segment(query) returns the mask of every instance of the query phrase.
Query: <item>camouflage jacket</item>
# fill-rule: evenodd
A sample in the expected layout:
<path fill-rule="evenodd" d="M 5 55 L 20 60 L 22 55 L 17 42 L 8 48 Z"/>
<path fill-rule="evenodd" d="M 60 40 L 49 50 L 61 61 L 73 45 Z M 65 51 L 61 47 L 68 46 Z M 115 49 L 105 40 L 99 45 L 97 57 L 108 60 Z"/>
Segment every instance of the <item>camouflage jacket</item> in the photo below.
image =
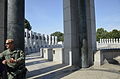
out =
<path fill-rule="evenodd" d="M 11 51 L 8 49 L 4 51 L 0 54 L 0 58 L 3 58 L 3 56 L 5 60 L 9 61 L 11 57 L 12 58 L 16 60 L 18 61 L 14 63 L 7 62 L 7 65 L 12 68 L 16 68 L 20 66 L 20 65 L 24 65 L 25 67 L 25 53 L 21 50 L 15 50 Z"/>

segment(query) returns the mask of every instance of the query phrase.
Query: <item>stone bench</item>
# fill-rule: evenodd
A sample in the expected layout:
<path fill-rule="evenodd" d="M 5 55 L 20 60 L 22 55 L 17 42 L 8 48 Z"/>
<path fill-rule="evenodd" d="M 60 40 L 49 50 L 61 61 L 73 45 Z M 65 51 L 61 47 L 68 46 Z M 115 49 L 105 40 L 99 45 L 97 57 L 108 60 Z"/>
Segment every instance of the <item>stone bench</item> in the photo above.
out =
<path fill-rule="evenodd" d="M 117 61 L 113 59 L 115 58 L 119 56 L 120 56 L 120 49 L 100 49 L 102 50 L 98 50 L 94 55 L 94 64 L 95 66 L 99 66 L 105 63 L 106 62 L 110 63 L 117 64 Z"/>

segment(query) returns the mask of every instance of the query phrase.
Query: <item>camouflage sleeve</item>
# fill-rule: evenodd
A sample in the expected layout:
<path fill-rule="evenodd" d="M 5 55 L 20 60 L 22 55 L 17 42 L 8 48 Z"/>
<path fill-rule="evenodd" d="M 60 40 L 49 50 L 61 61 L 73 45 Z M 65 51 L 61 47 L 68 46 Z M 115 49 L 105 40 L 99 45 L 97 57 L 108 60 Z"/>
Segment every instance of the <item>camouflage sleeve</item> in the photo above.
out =
<path fill-rule="evenodd" d="M 4 55 L 4 52 L 0 53 L 0 59 L 2 59 Z"/>
<path fill-rule="evenodd" d="M 3 56 L 1 52 L 0 55 L 0 60 L 1 60 Z"/>
<path fill-rule="evenodd" d="M 16 60 L 19 62 L 20 61 L 24 61 L 25 59 L 25 53 L 22 51 L 18 52 L 20 53 L 20 57 Z"/>

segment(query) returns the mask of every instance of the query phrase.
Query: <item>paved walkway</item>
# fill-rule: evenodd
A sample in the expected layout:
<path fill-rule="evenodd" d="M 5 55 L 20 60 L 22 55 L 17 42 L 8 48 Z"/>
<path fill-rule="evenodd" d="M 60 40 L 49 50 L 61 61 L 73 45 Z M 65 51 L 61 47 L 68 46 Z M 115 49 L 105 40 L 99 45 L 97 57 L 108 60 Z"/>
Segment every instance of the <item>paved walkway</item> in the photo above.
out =
<path fill-rule="evenodd" d="M 27 78 L 28 79 L 120 79 L 120 65 L 116 64 L 118 65 L 109 64 L 107 63 L 101 66 L 102 67 L 97 67 L 93 66 L 89 68 L 85 69 L 80 69 L 77 67 L 71 66 L 73 67 L 69 66 L 66 66 L 66 65 L 54 62 L 45 60 L 45 59 L 39 57 L 37 53 L 35 54 L 27 55 L 26 60 L 26 65 L 28 69 Z M 120 58 L 117 59 L 120 61 Z"/>

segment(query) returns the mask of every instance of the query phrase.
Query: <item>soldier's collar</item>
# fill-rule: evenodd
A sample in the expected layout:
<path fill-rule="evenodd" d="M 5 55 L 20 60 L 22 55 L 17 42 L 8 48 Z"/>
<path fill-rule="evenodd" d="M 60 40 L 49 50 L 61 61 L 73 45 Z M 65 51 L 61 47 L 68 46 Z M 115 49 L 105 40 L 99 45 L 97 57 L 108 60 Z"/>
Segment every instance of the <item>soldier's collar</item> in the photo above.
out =
<path fill-rule="evenodd" d="M 7 49 L 11 52 L 15 50 L 14 49 L 10 50 L 12 49 Z"/>

